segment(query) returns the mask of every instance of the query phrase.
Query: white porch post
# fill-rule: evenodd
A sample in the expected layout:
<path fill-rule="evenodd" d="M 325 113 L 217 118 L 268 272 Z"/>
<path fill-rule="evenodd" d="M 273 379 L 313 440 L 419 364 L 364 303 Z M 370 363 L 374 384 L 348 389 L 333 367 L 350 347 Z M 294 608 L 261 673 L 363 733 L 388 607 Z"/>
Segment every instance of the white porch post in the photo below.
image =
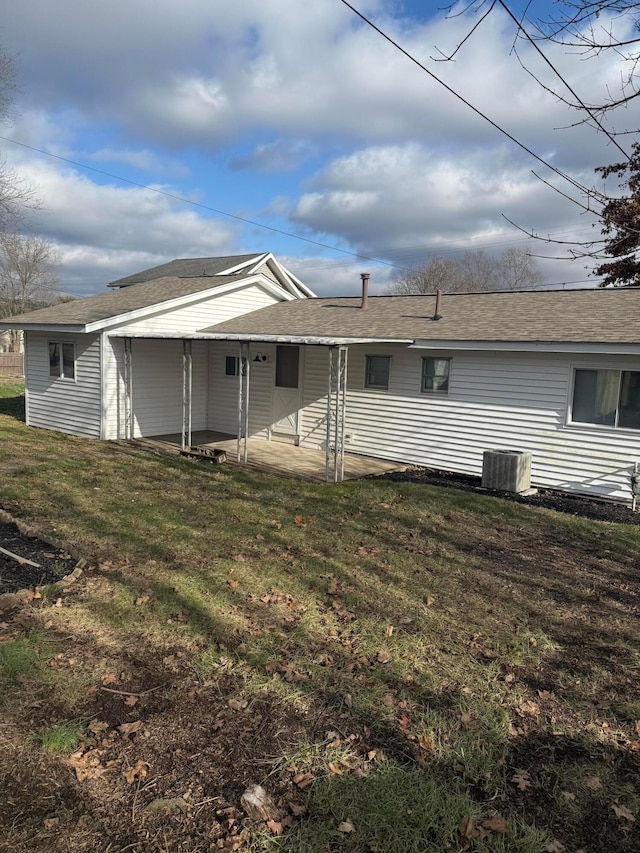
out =
<path fill-rule="evenodd" d="M 132 343 L 131 338 L 124 338 L 124 394 L 125 398 L 124 402 L 125 406 L 125 438 L 132 440 L 134 436 L 133 409 L 132 374 Z"/>
<path fill-rule="evenodd" d="M 182 450 L 191 447 L 192 437 L 192 353 L 191 340 L 183 339 L 183 407 L 182 430 Z"/>
<path fill-rule="evenodd" d="M 329 362 L 326 423 L 326 444 L 325 473 L 327 482 L 342 482 L 344 478 L 344 440 L 346 416 L 346 401 L 348 348 L 344 346 L 331 346 L 329 350 Z"/>
<path fill-rule="evenodd" d="M 250 376 L 250 342 L 241 342 L 240 347 L 238 386 L 238 427 L 237 450 L 237 460 L 246 464 L 248 456 L 249 408 Z"/>

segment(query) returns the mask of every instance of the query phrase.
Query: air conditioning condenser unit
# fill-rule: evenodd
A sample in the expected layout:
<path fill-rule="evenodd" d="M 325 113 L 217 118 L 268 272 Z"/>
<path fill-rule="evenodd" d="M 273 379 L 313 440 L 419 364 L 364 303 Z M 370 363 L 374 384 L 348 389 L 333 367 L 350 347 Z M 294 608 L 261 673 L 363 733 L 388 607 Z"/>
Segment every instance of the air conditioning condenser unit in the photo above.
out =
<path fill-rule="evenodd" d="M 531 487 L 531 465 L 532 457 L 530 452 L 498 449 L 483 451 L 482 488 L 518 493 L 528 491 Z"/>

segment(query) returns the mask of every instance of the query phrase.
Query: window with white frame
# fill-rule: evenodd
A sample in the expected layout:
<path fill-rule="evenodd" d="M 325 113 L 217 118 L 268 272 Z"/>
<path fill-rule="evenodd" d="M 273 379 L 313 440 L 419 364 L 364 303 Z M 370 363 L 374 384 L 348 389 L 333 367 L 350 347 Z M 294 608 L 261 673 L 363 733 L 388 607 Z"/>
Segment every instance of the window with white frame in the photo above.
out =
<path fill-rule="evenodd" d="M 424 393 L 448 394 L 449 386 L 450 364 L 451 358 L 427 357 L 422 358 L 421 391 Z"/>
<path fill-rule="evenodd" d="M 640 429 L 640 371 L 615 370 L 611 369 L 575 369 L 570 422 L 575 423 L 590 424 L 617 428 Z"/>
<path fill-rule="evenodd" d="M 367 355 L 366 360 L 365 387 L 377 390 L 388 390 L 389 384 L 391 357 L 389 356 Z"/>
<path fill-rule="evenodd" d="M 70 343 L 55 341 L 50 341 L 48 345 L 49 355 L 49 376 L 56 378 L 75 379 L 75 372 L 76 352 L 74 343 Z"/>

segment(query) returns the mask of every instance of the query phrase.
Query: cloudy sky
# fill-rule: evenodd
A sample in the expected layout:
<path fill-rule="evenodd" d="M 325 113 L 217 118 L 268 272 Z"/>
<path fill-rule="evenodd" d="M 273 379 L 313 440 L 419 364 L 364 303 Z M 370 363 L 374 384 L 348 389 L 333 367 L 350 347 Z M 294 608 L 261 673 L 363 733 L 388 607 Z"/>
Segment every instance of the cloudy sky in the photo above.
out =
<path fill-rule="evenodd" d="M 598 220 L 545 185 L 531 171 L 583 202 L 582 196 L 439 85 L 338 0 L 111 0 L 103 5 L 79 0 L 21 0 L 4 8 L 0 45 L 15 59 L 17 118 L 0 130 L 3 158 L 39 188 L 43 208 L 29 227 L 59 247 L 63 289 L 76 297 L 102 291 L 109 280 L 175 258 L 271 250 L 320 295 L 358 292 L 360 270 L 369 270 L 373 292 L 382 292 L 401 270 L 418 266 L 434 255 L 454 257 L 467 248 L 496 252 L 521 245 L 538 254 L 553 255 L 557 247 L 530 240 L 507 222 L 506 216 L 523 228 L 571 242 L 598 234 Z M 595 182 L 594 167 L 622 159 L 605 136 L 578 122 L 580 117 L 542 89 L 531 74 L 558 88 L 561 84 L 524 43 L 513 53 L 515 28 L 504 12 L 493 11 L 450 63 L 435 59 L 454 50 L 488 6 L 448 17 L 436 5 L 415 0 L 354 0 L 354 5 L 448 85 L 539 156 L 589 187 Z M 620 87 L 620 57 L 606 53 L 592 60 L 543 43 L 547 56 L 583 99 L 596 103 Z M 585 261 L 539 261 L 547 283 L 593 284 Z M 618 130 L 639 127 L 636 106 L 615 118 Z M 553 4 L 534 1 L 529 15 L 542 17 Z"/>

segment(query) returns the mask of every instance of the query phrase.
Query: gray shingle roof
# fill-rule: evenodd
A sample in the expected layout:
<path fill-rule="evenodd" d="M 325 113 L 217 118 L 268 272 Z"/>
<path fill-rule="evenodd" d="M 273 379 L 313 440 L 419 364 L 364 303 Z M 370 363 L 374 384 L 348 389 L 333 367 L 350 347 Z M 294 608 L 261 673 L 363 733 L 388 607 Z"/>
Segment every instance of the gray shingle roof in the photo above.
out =
<path fill-rule="evenodd" d="M 214 275 L 243 263 L 260 258 L 264 253 L 237 255 L 223 257 L 201 258 L 185 258 L 175 259 L 171 261 L 110 282 L 109 287 L 122 287 L 159 278 L 169 277 L 188 276 Z"/>
<path fill-rule="evenodd" d="M 20 323 L 23 329 L 35 325 L 83 325 L 108 319 L 140 309 L 160 304 L 172 299 L 193 294 L 246 278 L 244 274 L 229 276 L 214 276 L 181 278 L 173 277 L 158 278 L 152 281 L 132 285 L 116 290 L 42 309 L 18 316 L 5 318 L 13 324 Z"/>
<path fill-rule="evenodd" d="M 424 339 L 458 341 L 640 343 L 640 288 L 600 289 L 589 290 L 476 293 L 443 295 L 440 309 L 441 319 L 434 322 L 435 295 L 370 297 L 368 309 L 360 309 L 360 298 L 309 299 L 286 302 L 264 308 L 207 328 L 204 332 L 231 335 L 250 335 L 259 341 L 261 336 L 318 336 L 330 338 L 374 338 L 388 340 Z"/>

